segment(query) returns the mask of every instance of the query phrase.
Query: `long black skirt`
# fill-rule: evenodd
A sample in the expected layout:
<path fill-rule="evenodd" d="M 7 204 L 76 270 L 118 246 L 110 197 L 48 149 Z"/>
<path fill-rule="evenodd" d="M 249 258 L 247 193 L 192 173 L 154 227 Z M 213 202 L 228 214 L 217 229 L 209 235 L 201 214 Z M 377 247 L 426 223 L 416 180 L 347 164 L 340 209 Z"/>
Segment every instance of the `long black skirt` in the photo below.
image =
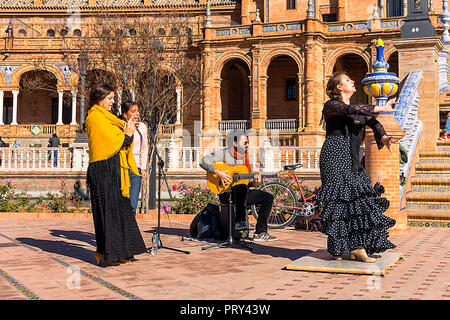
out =
<path fill-rule="evenodd" d="M 90 162 L 87 173 L 87 183 L 90 189 L 91 197 L 91 201 L 97 248 L 97 252 L 103 254 L 105 261 L 112 262 L 116 262 L 146 252 L 146 247 L 137 224 L 136 219 L 131 206 L 130 199 L 123 196 L 120 189 L 120 162 L 119 153 L 108 159 L 91 163 Z"/>
<path fill-rule="evenodd" d="M 352 172 L 352 164 L 350 148 L 350 138 L 343 136 L 327 136 L 321 150 L 320 159 L 320 171 L 322 184 L 317 193 L 318 199 L 323 206 L 320 216 L 322 221 L 322 232 L 328 236 L 327 243 L 327 250 L 331 255 L 338 256 L 363 246 L 368 254 L 379 253 L 391 248 L 395 248 L 394 244 L 387 239 L 389 235 L 387 230 L 395 225 L 395 220 L 382 214 L 389 208 L 389 201 L 380 195 L 384 192 L 384 187 L 378 182 L 372 187 L 369 177 L 363 169 L 356 173 Z"/>

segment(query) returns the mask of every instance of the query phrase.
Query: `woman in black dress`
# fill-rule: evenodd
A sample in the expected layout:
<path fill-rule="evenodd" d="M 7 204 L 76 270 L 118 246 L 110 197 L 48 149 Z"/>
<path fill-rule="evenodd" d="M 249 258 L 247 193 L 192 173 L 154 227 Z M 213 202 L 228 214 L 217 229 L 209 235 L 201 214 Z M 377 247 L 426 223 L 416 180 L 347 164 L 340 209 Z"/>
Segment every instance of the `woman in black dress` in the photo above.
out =
<path fill-rule="evenodd" d="M 344 253 L 350 253 L 350 258 L 359 260 L 363 262 L 376 262 L 375 258 L 367 256 L 368 254 L 379 253 L 396 246 L 388 240 L 388 229 L 395 225 L 396 221 L 382 214 L 389 208 L 389 201 L 380 195 L 385 192 L 383 186 L 377 182 L 373 188 L 370 180 L 361 164 L 359 150 L 363 137 L 365 124 L 372 128 L 379 150 L 385 145 L 389 148 L 394 139 L 387 136 L 382 126 L 375 118 L 378 112 L 394 112 L 393 105 L 397 103 L 390 99 L 385 106 L 377 106 L 361 104 L 350 104 L 350 99 L 355 91 L 354 81 L 344 72 L 334 74 L 327 83 L 327 94 L 331 99 L 324 104 L 323 115 L 326 126 L 326 138 L 321 150 L 320 159 L 320 171 L 322 184 L 317 193 L 318 200 L 325 206 L 321 212 L 322 227 L 321 231 L 328 236 L 327 243 L 327 250 L 336 260 L 341 260 Z"/>
<path fill-rule="evenodd" d="M 146 248 L 135 218 L 129 197 L 129 183 L 128 168 L 139 176 L 132 152 L 133 135 L 136 128 L 134 118 L 126 123 L 115 116 L 110 111 L 114 102 L 114 88 L 105 83 L 98 83 L 92 87 L 90 95 L 90 108 L 85 122 L 88 136 L 90 161 L 87 173 L 87 183 L 90 189 L 92 210 L 96 237 L 97 249 L 95 256 L 98 264 L 116 265 L 133 260 L 134 255 L 146 252 Z"/>

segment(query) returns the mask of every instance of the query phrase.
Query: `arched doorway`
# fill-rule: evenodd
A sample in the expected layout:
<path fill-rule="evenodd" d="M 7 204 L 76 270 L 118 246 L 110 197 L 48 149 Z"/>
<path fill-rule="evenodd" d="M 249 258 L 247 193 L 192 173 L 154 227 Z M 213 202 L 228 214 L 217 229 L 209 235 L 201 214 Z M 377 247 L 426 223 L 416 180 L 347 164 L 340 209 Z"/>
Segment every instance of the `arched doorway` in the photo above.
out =
<path fill-rule="evenodd" d="M 285 55 L 281 55 L 274 58 L 270 63 L 267 70 L 267 120 L 286 120 L 295 121 L 295 123 L 289 124 L 284 124 L 288 127 L 283 126 L 277 129 L 292 127 L 291 129 L 297 129 L 291 126 L 298 126 L 299 112 L 299 92 L 298 74 L 299 72 L 297 64 L 295 60 L 289 56 Z"/>
<path fill-rule="evenodd" d="M 366 61 L 360 56 L 356 54 L 348 54 L 339 58 L 334 65 L 333 72 L 344 71 L 348 73 L 350 78 L 355 82 L 355 86 L 356 90 L 355 94 L 351 97 L 351 103 L 369 103 L 369 97 L 364 93 L 362 84 L 361 82 L 368 72 L 368 67 Z"/>
<path fill-rule="evenodd" d="M 250 71 L 246 63 L 239 59 L 232 59 L 223 66 L 221 73 L 221 78 L 220 95 L 222 119 L 224 121 L 231 121 L 244 120 L 248 121 L 250 118 L 250 96 L 249 79 Z"/>
<path fill-rule="evenodd" d="M 19 89 L 17 120 L 19 124 L 56 124 L 58 120 L 58 102 L 57 77 L 52 73 L 45 70 L 33 70 L 23 73 L 19 83 L 20 91 Z M 71 104 L 67 96 L 63 102 L 62 117 L 63 123 L 70 123 L 71 117 Z"/>

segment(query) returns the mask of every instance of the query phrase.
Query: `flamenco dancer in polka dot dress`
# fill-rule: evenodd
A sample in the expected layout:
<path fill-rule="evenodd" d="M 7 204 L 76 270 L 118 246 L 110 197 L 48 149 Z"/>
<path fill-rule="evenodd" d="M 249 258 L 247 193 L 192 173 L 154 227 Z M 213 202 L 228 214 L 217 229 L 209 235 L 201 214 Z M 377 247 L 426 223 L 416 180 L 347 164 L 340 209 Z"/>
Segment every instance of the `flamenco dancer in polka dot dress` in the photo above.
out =
<path fill-rule="evenodd" d="M 318 199 L 324 206 L 320 215 L 322 220 L 322 232 L 328 236 L 327 243 L 327 250 L 336 260 L 341 260 L 343 254 L 349 253 L 351 259 L 356 259 L 363 262 L 376 262 L 376 259 L 367 255 L 381 252 L 396 247 L 389 239 L 387 230 L 395 225 L 395 220 L 388 217 L 383 214 L 389 207 L 389 201 L 380 195 L 384 192 L 384 187 L 377 182 L 372 188 L 370 180 L 361 165 L 359 150 L 364 134 L 364 129 L 366 125 L 372 128 L 379 150 L 385 145 L 389 148 L 394 141 L 392 137 L 388 137 L 383 127 L 376 119 L 376 112 L 396 112 L 391 107 L 397 103 L 390 99 L 385 106 L 378 106 L 359 104 L 350 104 L 350 98 L 356 90 L 353 82 L 345 72 L 334 73 L 327 85 L 327 94 L 331 99 L 324 104 L 323 115 L 326 126 L 326 139 L 322 147 L 320 157 L 320 171 L 322 184 L 317 193 Z"/>

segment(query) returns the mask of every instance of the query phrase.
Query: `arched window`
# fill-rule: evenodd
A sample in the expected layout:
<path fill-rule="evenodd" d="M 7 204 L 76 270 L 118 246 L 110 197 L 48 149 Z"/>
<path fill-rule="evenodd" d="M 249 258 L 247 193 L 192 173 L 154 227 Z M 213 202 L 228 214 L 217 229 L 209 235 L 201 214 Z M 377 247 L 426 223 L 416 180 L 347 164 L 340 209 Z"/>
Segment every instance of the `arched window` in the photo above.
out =
<path fill-rule="evenodd" d="M 82 35 L 81 30 L 77 29 L 76 28 L 73 32 L 73 36 L 78 37 L 80 37 Z"/>
<path fill-rule="evenodd" d="M 60 35 L 63 37 L 67 36 L 68 32 L 68 29 L 67 28 L 63 28 L 62 30 L 61 28 Z"/>
<path fill-rule="evenodd" d="M 160 27 L 157 31 L 157 35 L 160 36 L 165 36 L 166 34 L 166 33 L 165 29 L 161 28 Z"/>
<path fill-rule="evenodd" d="M 24 37 L 28 36 L 27 35 L 27 33 L 25 29 L 21 29 L 18 31 L 19 35 L 19 36 Z"/>
<path fill-rule="evenodd" d="M 176 28 L 172 28 L 171 31 L 171 36 L 175 36 L 179 35 L 179 30 Z"/>
<path fill-rule="evenodd" d="M 131 36 L 135 36 L 137 32 L 136 31 L 136 30 L 132 28 L 128 30 L 128 34 Z"/>
<path fill-rule="evenodd" d="M 47 29 L 47 37 L 55 37 L 55 31 L 53 29 L 49 29 L 48 31 Z"/>

